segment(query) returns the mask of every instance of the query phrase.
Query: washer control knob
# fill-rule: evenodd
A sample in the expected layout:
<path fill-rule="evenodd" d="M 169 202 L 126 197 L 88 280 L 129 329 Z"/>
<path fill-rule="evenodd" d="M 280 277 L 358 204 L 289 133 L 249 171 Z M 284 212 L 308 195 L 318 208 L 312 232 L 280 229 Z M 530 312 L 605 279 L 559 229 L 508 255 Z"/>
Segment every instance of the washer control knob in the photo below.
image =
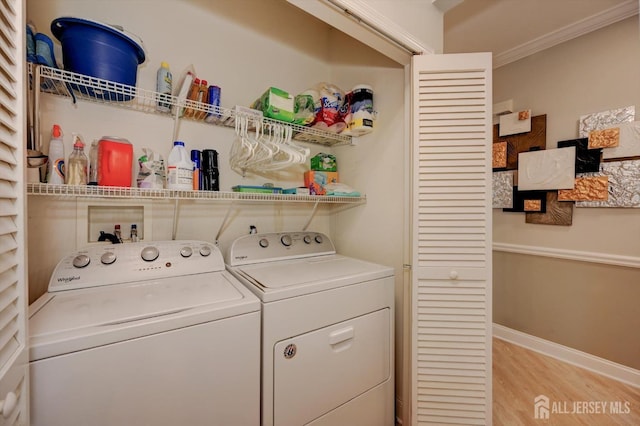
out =
<path fill-rule="evenodd" d="M 108 251 L 102 254 L 100 259 L 102 264 L 108 265 L 112 264 L 116 261 L 117 257 L 115 253 L 111 251 Z"/>
<path fill-rule="evenodd" d="M 315 236 L 315 239 L 316 243 L 321 244 L 323 243 L 323 239 L 321 235 L 319 234 Z"/>
<path fill-rule="evenodd" d="M 202 256 L 205 257 L 209 256 L 212 252 L 211 246 L 207 245 L 203 245 L 200 249 L 200 251 L 199 251 Z"/>
<path fill-rule="evenodd" d="M 269 246 L 269 242 L 268 239 L 264 238 L 261 238 L 259 241 L 259 243 L 260 247 L 265 248 L 267 248 Z"/>
<path fill-rule="evenodd" d="M 141 254 L 142 259 L 148 262 L 149 262 L 153 261 L 157 259 L 159 255 L 159 251 L 157 247 L 153 246 L 147 246 L 142 249 Z"/>
<path fill-rule="evenodd" d="M 286 234 L 281 237 L 281 242 L 284 246 L 288 247 L 292 245 L 292 239 L 290 235 Z"/>
<path fill-rule="evenodd" d="M 90 258 L 88 255 L 84 254 L 80 254 L 76 256 L 75 256 L 72 262 L 74 267 L 77 268 L 83 268 L 87 266 L 90 262 Z"/>
<path fill-rule="evenodd" d="M 312 240 L 311 236 L 307 235 L 306 234 L 303 238 L 303 240 L 306 244 L 310 244 L 312 241 Z"/>
<path fill-rule="evenodd" d="M 191 256 L 193 253 L 193 252 L 192 248 L 188 246 L 185 246 L 180 249 L 180 254 L 183 258 L 187 258 Z"/>

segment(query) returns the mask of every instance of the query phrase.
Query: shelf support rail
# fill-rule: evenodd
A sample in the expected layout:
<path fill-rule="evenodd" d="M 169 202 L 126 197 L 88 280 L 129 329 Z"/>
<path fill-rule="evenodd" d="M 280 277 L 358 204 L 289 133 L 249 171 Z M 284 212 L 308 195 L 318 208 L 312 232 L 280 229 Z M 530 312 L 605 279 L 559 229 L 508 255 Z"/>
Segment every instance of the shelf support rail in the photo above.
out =
<path fill-rule="evenodd" d="M 173 223 L 172 236 L 172 240 L 176 240 L 177 229 L 178 223 L 178 219 L 179 201 L 180 201 L 177 197 L 174 201 Z"/>
<path fill-rule="evenodd" d="M 306 223 L 302 229 L 303 232 L 307 230 L 307 229 L 314 217 L 317 210 L 318 204 L 319 204 L 319 200 L 316 200 L 314 204 L 314 206 L 310 215 Z"/>
<path fill-rule="evenodd" d="M 219 239 L 228 220 L 231 211 L 234 206 L 234 201 L 232 200 L 220 225 L 217 232 L 214 241 L 215 246 L 219 246 Z"/>

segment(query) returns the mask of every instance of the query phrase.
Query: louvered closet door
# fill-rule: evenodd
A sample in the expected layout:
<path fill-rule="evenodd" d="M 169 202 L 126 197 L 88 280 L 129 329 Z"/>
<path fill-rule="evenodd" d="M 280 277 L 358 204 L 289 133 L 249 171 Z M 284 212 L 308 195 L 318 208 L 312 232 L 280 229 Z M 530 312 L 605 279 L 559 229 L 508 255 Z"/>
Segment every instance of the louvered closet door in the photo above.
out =
<path fill-rule="evenodd" d="M 25 137 L 25 55 L 24 42 L 25 33 L 24 4 L 23 0 L 0 0 L 0 120 L 0 401 L 0 425 L 28 425 L 28 355 L 26 343 L 26 320 L 25 223 L 25 191 L 24 187 Z"/>
<path fill-rule="evenodd" d="M 492 136 L 491 109 L 491 54 L 453 55 L 415 56 L 412 64 L 413 86 L 413 161 L 412 212 L 413 216 L 412 339 L 412 364 L 413 390 L 412 421 L 414 425 L 431 424 L 437 425 L 452 424 L 491 425 L 491 205 L 491 140 Z"/>

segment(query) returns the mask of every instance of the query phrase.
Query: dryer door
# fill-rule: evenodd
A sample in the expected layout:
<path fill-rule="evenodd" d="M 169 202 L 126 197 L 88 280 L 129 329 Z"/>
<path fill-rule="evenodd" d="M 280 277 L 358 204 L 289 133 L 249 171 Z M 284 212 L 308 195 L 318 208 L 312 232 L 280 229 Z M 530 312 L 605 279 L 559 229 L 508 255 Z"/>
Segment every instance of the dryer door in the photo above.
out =
<path fill-rule="evenodd" d="M 386 308 L 336 324 L 279 342 L 274 347 L 274 425 L 300 425 L 305 424 L 331 411 L 391 378 L 392 360 L 392 344 L 391 314 L 390 309 Z"/>

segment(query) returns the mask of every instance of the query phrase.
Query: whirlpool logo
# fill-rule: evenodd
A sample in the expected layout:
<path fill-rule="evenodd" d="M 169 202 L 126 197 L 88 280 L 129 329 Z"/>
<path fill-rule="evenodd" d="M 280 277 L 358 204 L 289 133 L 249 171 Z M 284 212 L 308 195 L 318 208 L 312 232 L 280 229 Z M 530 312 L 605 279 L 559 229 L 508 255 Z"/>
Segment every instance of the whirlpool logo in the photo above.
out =
<path fill-rule="evenodd" d="M 67 284 L 73 281 L 78 280 L 81 278 L 78 276 L 71 276 L 69 277 L 61 277 L 57 279 L 58 282 Z"/>

